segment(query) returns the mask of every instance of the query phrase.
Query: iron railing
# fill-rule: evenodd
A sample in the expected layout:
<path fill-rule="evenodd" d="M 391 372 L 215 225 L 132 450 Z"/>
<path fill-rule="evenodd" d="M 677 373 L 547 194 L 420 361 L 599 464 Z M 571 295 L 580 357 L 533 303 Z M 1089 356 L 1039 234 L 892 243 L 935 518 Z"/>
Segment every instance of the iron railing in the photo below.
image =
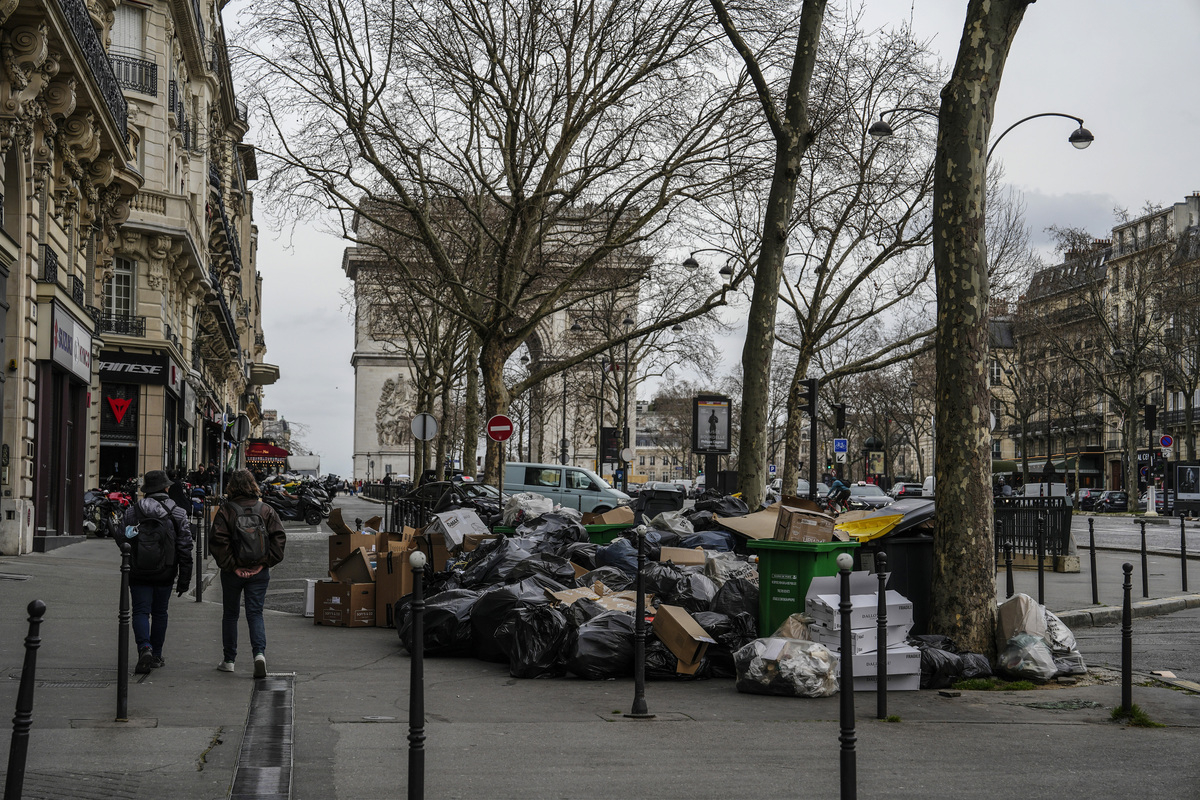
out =
<path fill-rule="evenodd" d="M 113 67 L 116 79 L 119 85 L 125 88 L 152 96 L 157 98 L 158 74 L 157 63 L 147 59 L 119 53 L 110 52 L 109 57 Z"/>
<path fill-rule="evenodd" d="M 121 314 L 103 314 L 99 320 L 99 329 L 101 333 L 140 337 L 146 337 L 146 317 Z"/>
<path fill-rule="evenodd" d="M 994 541 L 998 560 L 1003 558 L 1003 549 L 1006 544 L 1012 544 L 1016 553 L 1027 555 L 1037 555 L 1039 520 L 1045 518 L 1045 533 L 1044 552 L 1047 557 L 1067 555 L 1070 546 L 1071 508 L 1064 497 L 1003 497 L 994 499 Z"/>
<path fill-rule="evenodd" d="M 58 0 L 64 16 L 96 84 L 123 139 L 127 138 L 128 106 L 114 72 L 112 64 L 99 39 L 84 0 Z M 193 0 L 194 5 L 199 0 Z"/>
<path fill-rule="evenodd" d="M 59 276 L 59 266 L 58 257 L 54 250 L 48 245 L 43 244 L 41 247 L 41 272 L 39 279 L 41 282 L 57 284 Z"/>
<path fill-rule="evenodd" d="M 85 289 L 83 280 L 77 276 L 71 275 L 71 291 L 72 299 L 81 307 L 85 305 Z"/>

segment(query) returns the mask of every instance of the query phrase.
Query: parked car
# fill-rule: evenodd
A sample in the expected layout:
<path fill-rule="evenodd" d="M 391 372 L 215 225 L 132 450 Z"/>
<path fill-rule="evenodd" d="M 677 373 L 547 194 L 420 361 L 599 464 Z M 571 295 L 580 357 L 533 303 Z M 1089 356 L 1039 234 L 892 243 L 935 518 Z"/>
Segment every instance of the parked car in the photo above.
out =
<path fill-rule="evenodd" d="M 1099 498 L 1095 501 L 1094 507 L 1094 511 L 1098 513 L 1117 512 L 1124 512 L 1129 510 L 1129 500 L 1128 493 L 1124 491 L 1110 490 L 1102 493 Z"/>
<path fill-rule="evenodd" d="M 508 462 L 505 467 L 503 490 L 506 494 L 521 492 L 533 492 L 549 498 L 559 505 L 576 509 L 584 513 L 593 512 L 600 513 L 629 503 L 630 495 L 613 488 L 601 477 L 589 470 L 580 467 L 520 462 Z"/>
<path fill-rule="evenodd" d="M 891 504 L 893 500 L 877 485 L 860 482 L 850 486 L 851 501 L 858 501 L 873 508 L 880 508 Z"/>
<path fill-rule="evenodd" d="M 1078 499 L 1078 506 L 1081 511 L 1092 511 L 1098 498 L 1102 490 L 1085 488 L 1079 490 L 1077 495 Z"/>
<path fill-rule="evenodd" d="M 1168 490 L 1156 490 L 1155 499 L 1155 512 L 1162 515 L 1170 514 L 1173 510 L 1174 502 L 1174 493 Z M 1138 499 L 1137 510 L 1144 511 L 1148 509 L 1147 493 L 1143 492 Z"/>
<path fill-rule="evenodd" d="M 797 483 L 795 492 L 793 496 L 800 497 L 807 497 L 809 493 L 809 482 L 804 479 L 797 479 Z M 771 481 L 769 488 L 772 493 L 778 497 L 783 495 L 783 491 L 782 478 L 776 478 Z"/>
<path fill-rule="evenodd" d="M 906 497 L 921 497 L 923 494 L 923 488 L 921 484 L 911 483 L 895 483 L 888 494 L 894 499 L 900 499 Z"/>

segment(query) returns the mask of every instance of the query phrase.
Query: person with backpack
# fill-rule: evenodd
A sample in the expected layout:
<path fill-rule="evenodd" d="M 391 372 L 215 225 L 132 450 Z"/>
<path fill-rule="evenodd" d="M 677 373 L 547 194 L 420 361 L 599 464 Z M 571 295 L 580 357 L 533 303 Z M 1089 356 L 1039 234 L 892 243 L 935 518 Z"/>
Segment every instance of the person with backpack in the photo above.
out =
<path fill-rule="evenodd" d="M 154 470 L 146 473 L 141 490 L 143 498 L 129 507 L 125 514 L 125 541 L 131 545 L 129 579 L 132 608 L 132 626 L 138 650 L 135 673 L 144 674 L 164 665 L 163 648 L 168 621 L 168 606 L 173 583 L 179 596 L 187 590 L 193 571 L 193 542 L 185 508 L 176 505 L 167 495 L 171 482 L 166 472 Z"/>
<path fill-rule="evenodd" d="M 254 662 L 254 678 L 266 678 L 266 637 L 263 610 L 270 574 L 269 569 L 283 560 L 286 536 L 279 516 L 272 507 L 261 500 L 259 487 L 250 471 L 243 469 L 233 473 L 227 486 L 226 498 L 213 520 L 210 543 L 211 552 L 220 570 L 223 606 L 222 627 L 223 659 L 217 670 L 233 673 L 237 655 L 238 621 L 243 597 Z"/>

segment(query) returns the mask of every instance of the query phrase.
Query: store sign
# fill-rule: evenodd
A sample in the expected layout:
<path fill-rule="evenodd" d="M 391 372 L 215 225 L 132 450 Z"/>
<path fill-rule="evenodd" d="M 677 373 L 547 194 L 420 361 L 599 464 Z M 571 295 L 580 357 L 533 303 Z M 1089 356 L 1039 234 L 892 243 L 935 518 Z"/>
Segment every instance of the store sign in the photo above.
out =
<path fill-rule="evenodd" d="M 168 356 L 142 353 L 131 353 L 115 351 L 101 351 L 99 358 L 99 372 L 101 380 L 107 382 L 134 383 L 168 386 L 172 384 L 172 372 L 174 368 Z"/>
<path fill-rule="evenodd" d="M 51 344 L 51 359 L 61 365 L 86 382 L 90 382 L 92 371 L 92 358 L 91 354 L 92 338 L 89 332 L 64 311 L 56 305 L 53 312 Z"/>

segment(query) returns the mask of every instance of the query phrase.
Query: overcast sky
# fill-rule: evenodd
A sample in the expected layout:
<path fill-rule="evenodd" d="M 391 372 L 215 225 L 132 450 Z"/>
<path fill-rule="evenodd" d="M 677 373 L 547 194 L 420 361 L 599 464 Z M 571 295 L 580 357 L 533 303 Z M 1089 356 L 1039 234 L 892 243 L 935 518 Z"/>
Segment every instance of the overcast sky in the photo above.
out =
<path fill-rule="evenodd" d="M 1147 202 L 1168 205 L 1200 189 L 1200 150 L 1195 143 L 1200 124 L 1194 45 L 1200 38 L 1200 0 L 1044 0 L 1029 6 L 1007 62 L 996 109 L 995 135 L 1023 116 L 1051 111 L 1082 117 L 1096 139 L 1089 149 L 1078 152 L 1065 141 L 1075 126 L 1069 119 L 1047 118 L 1031 121 L 1010 133 L 995 152 L 1006 168 L 1006 180 L 1023 194 L 1036 245 L 1048 249 L 1047 225 L 1082 227 L 1101 237 L 1107 234 L 1115 206 L 1137 211 Z M 255 211 L 259 234 L 258 267 L 263 276 L 264 329 L 268 349 L 266 360 L 281 367 L 281 381 L 266 389 L 265 407 L 308 427 L 307 444 L 322 456 L 322 470 L 349 476 L 353 443 L 353 331 L 340 295 L 348 284 L 340 268 L 344 242 L 322 232 L 324 222 L 312 219 L 294 226 L 274 218 L 264 198 L 257 198 Z M 948 67 L 953 64 L 964 19 L 966 0 L 863 0 L 868 26 L 894 25 L 911 18 L 916 36 L 931 39 Z M 740 338 L 726 346 L 728 372 L 740 356 Z M 236 24 L 234 3 L 225 12 L 227 24 Z"/>

